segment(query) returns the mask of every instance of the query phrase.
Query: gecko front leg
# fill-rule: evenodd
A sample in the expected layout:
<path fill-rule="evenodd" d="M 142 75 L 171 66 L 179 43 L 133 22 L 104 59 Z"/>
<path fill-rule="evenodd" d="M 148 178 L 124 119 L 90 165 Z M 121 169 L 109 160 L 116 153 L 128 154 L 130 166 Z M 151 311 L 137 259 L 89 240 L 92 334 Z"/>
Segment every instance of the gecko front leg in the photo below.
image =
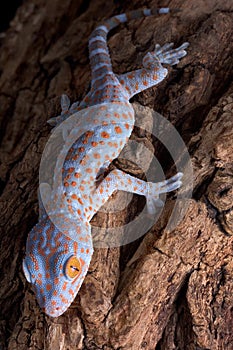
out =
<path fill-rule="evenodd" d="M 145 196 L 147 200 L 147 206 L 149 214 L 154 214 L 156 211 L 156 207 L 160 207 L 163 203 L 159 196 L 160 194 L 170 192 L 179 188 L 182 184 L 181 179 L 183 175 L 182 173 L 178 173 L 172 177 L 166 180 L 156 183 L 143 181 L 143 180 L 136 178 L 120 170 L 116 169 L 108 174 L 100 184 L 92 197 L 93 206 L 92 211 L 89 215 L 88 220 L 95 214 L 102 205 L 107 201 L 114 191 L 121 190 Z"/>

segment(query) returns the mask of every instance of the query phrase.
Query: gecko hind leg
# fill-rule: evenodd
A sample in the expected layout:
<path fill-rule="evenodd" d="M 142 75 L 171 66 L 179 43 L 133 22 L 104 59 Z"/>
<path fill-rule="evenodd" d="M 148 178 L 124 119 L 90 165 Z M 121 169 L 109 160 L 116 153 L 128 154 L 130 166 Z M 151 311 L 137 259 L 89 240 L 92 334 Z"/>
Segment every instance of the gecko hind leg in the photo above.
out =
<path fill-rule="evenodd" d="M 123 74 L 117 76 L 122 87 L 126 89 L 129 98 L 133 97 L 136 94 L 152 86 L 154 86 L 161 82 L 167 76 L 168 70 L 162 64 L 174 65 L 179 63 L 180 59 L 186 55 L 187 53 L 185 49 L 190 45 L 187 41 L 180 46 L 174 49 L 173 48 L 173 43 L 168 43 L 162 46 L 158 44 L 155 46 L 155 50 L 146 54 L 143 59 L 143 68 L 130 72 Z"/>

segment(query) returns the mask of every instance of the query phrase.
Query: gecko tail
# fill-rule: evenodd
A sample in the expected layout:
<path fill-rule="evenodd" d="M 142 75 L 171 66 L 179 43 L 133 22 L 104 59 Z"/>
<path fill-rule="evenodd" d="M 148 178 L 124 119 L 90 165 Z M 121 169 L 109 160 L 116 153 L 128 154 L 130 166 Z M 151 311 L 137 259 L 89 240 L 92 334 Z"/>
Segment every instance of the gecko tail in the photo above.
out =
<path fill-rule="evenodd" d="M 125 23 L 131 20 L 143 18 L 157 15 L 161 15 L 171 13 L 176 13 L 182 11 L 179 9 L 170 9 L 168 6 L 163 8 L 141 9 L 134 10 L 118 15 L 116 15 L 104 21 L 98 26 L 94 30 L 91 35 L 89 39 L 89 52 L 90 62 L 92 70 L 92 81 L 97 80 L 100 76 L 104 76 L 104 74 L 108 74 L 112 72 L 112 67 L 108 49 L 107 44 L 107 35 L 109 31 L 118 26 L 122 23 Z"/>

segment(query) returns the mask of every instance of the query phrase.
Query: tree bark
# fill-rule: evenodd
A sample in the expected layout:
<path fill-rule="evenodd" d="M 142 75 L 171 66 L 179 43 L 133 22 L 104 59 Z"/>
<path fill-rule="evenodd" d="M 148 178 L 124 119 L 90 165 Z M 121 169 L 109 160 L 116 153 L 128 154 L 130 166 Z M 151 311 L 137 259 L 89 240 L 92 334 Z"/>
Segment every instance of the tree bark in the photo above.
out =
<path fill-rule="evenodd" d="M 203 350 L 233 350 L 233 163 L 233 99 L 232 66 L 233 6 L 231 1 L 211 0 L 169 1 L 169 7 L 183 9 L 180 13 L 133 21 L 112 31 L 108 40 L 114 71 L 119 74 L 139 68 L 144 54 L 153 49 L 156 43 L 175 42 L 177 46 L 186 41 L 190 42 L 187 55 L 177 66 L 170 68 L 168 77 L 157 87 L 147 89 L 134 98 L 139 124 L 149 130 L 152 126 L 151 110 L 158 111 L 176 127 L 186 144 L 193 164 L 194 190 L 184 217 L 173 230 L 165 229 L 175 203 L 174 194 L 169 196 L 161 216 L 146 234 L 124 247 L 95 249 L 89 271 L 75 301 L 65 314 L 53 320 L 40 310 L 33 293 L 22 272 L 22 263 L 27 235 L 38 219 L 37 191 L 40 159 L 52 128 L 45 121 L 60 113 L 59 99 L 62 93 L 67 93 L 73 101 L 82 99 L 90 87 L 90 71 L 87 48 L 88 38 L 97 23 L 116 14 L 142 7 L 164 7 L 164 2 L 121 1 L 27 0 L 20 6 L 8 30 L 1 35 L 0 78 L 1 158 L 1 231 L 0 350 L 29 349 L 64 350 L 84 349 Z M 93 218 L 92 225 L 104 227 L 122 226 L 138 214 L 145 204 L 140 196 L 134 196 L 129 205 L 123 208 L 117 216 L 102 211 Z M 142 155 L 140 145 L 156 149 L 156 156 L 166 172 L 166 176 L 171 175 L 172 164 L 161 145 L 147 133 L 136 127 L 131 137 L 139 146 L 138 160 Z M 123 156 L 113 165 L 143 179 L 144 174 L 130 161 L 122 160 Z M 128 203 L 127 193 L 119 192 L 114 194 L 108 208 Z M 125 154 L 134 153 L 130 145 L 124 150 Z M 144 164 L 151 160 L 145 156 Z"/>

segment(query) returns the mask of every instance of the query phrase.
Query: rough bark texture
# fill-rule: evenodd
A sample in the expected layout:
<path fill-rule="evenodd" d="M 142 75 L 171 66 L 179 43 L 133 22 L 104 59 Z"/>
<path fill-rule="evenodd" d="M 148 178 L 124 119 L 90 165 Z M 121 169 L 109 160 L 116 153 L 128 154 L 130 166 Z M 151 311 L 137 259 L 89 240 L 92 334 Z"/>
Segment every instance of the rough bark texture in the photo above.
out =
<path fill-rule="evenodd" d="M 55 350 L 93 349 L 198 350 L 233 350 L 233 185 L 233 86 L 232 82 L 233 26 L 233 6 L 231 0 L 147 1 L 132 1 L 28 0 L 21 5 L 9 29 L 1 38 L 0 76 L 1 160 L 1 237 L 0 350 L 50 349 Z M 21 268 L 27 234 L 36 222 L 38 215 L 37 186 L 40 158 L 51 129 L 46 123 L 46 119 L 59 113 L 59 96 L 65 92 L 74 100 L 81 99 L 89 89 L 90 72 L 87 48 L 87 39 L 96 23 L 115 14 L 142 7 L 159 7 L 167 5 L 184 10 L 174 16 L 163 16 L 134 21 L 115 30 L 108 37 L 114 72 L 121 73 L 140 67 L 142 56 L 154 47 L 155 43 L 190 41 L 188 54 L 177 67 L 171 68 L 168 78 L 157 87 L 149 89 L 137 96 L 134 100 L 161 113 L 177 127 L 187 145 L 194 167 L 194 191 L 186 216 L 171 233 L 164 229 L 174 203 L 174 196 L 170 197 L 160 219 L 147 234 L 133 243 L 121 248 L 96 249 L 86 278 L 76 300 L 65 314 L 55 320 L 45 316 L 38 306 L 31 288 L 26 282 Z M 141 209 L 143 198 L 135 197 L 129 206 L 117 216 L 100 213 L 93 220 L 93 225 L 108 226 L 125 223 Z M 131 137 L 140 142 L 152 145 L 153 140 L 136 130 Z M 142 175 L 128 163 L 119 161 L 116 165 L 137 176 Z M 168 170 L 167 160 L 159 146 L 155 152 L 163 167 Z M 116 202 L 124 202 L 127 194 L 118 192 L 112 199 Z"/>

